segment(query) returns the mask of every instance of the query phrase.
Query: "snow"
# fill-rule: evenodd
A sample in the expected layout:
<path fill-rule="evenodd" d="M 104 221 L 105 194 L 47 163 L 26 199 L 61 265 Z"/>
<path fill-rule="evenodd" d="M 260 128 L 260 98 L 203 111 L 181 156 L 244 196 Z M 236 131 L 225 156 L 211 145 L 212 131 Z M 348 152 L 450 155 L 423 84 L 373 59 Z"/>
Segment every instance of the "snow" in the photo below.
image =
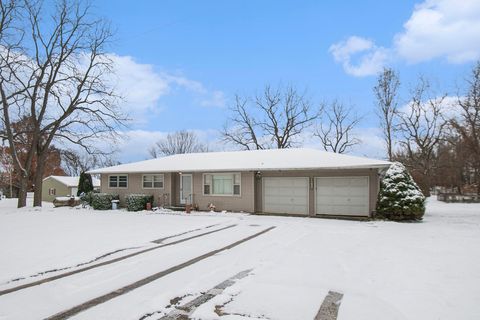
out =
<path fill-rule="evenodd" d="M 59 201 L 67 201 L 72 199 L 78 201 L 80 200 L 80 197 L 56 197 L 55 199 Z"/>
<path fill-rule="evenodd" d="M 229 171 L 276 170 L 316 169 L 363 168 L 385 168 L 390 166 L 390 162 L 323 151 L 305 148 L 291 148 L 287 149 L 254 150 L 244 151 L 217 152 L 182 154 L 175 155 L 154 159 L 115 166 L 88 171 L 93 174 L 112 173 L 168 172 Z"/>
<path fill-rule="evenodd" d="M 399 162 L 394 162 L 385 173 L 385 176 L 382 182 L 386 187 L 388 189 L 394 191 L 401 192 L 403 196 L 399 197 L 406 200 L 404 201 L 409 201 L 424 200 L 424 196 L 420 190 L 420 189 L 413 179 L 412 179 L 404 165 Z M 408 183 L 404 180 L 408 178 Z"/>
<path fill-rule="evenodd" d="M 77 187 L 79 182 L 79 178 L 78 176 L 74 177 L 70 176 L 56 176 L 52 175 L 45 178 L 43 179 L 45 180 L 51 178 L 52 178 L 58 181 L 68 187 Z M 94 187 L 100 187 L 100 180 L 96 178 L 92 177 L 92 183 Z"/>
<path fill-rule="evenodd" d="M 480 204 L 441 203 L 429 197 L 424 221 L 418 223 L 370 222 L 248 215 L 237 213 L 175 213 L 167 211 L 131 213 L 121 210 L 100 212 L 86 209 L 52 207 L 15 209 L 13 200 L 0 200 L 0 290 L 40 279 L 44 276 L 7 283 L 11 279 L 35 274 L 49 269 L 73 266 L 118 249 L 131 248 L 108 257 L 116 257 L 154 246 L 152 240 L 174 235 L 185 234 L 169 239 L 165 243 L 235 224 L 234 227 L 153 251 L 119 262 L 6 295 L 0 296 L 0 319 L 19 319 L 44 318 L 210 251 L 224 246 L 271 226 L 275 229 L 229 250 L 222 252 L 76 315 L 71 319 L 138 319 L 147 313 L 158 312 L 147 320 L 157 319 L 173 309 L 168 307 L 172 298 L 181 297 L 180 306 L 242 271 L 252 269 L 248 275 L 193 311 L 191 319 L 313 319 L 329 290 L 345 294 L 339 309 L 339 319 L 480 319 L 480 277 Z M 220 317 L 214 310 L 219 305 L 224 315 Z"/>

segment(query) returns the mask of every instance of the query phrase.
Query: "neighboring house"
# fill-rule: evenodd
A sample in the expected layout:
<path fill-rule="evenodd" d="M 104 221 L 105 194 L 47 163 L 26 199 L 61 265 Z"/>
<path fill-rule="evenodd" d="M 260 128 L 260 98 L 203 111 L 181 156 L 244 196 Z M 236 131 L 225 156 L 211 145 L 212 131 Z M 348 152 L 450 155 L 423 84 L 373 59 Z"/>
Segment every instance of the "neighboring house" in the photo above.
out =
<path fill-rule="evenodd" d="M 79 179 L 79 177 L 61 176 L 49 176 L 43 179 L 42 194 L 42 201 L 46 201 L 51 202 L 57 197 L 64 196 L 77 195 Z M 95 189 L 100 190 L 100 180 L 92 177 L 92 182 Z"/>
<path fill-rule="evenodd" d="M 302 148 L 300 149 L 282 149 L 224 152 L 182 154 L 93 170 L 88 173 L 101 175 L 101 192 L 120 194 L 120 200 L 123 205 L 126 194 L 141 193 L 154 195 L 155 206 L 176 206 L 188 204 L 197 204 L 201 210 L 206 210 L 211 202 L 217 210 L 242 211 L 260 213 L 280 213 L 300 215 L 336 215 L 369 216 L 375 208 L 379 186 L 379 175 L 390 166 L 390 162 Z"/>

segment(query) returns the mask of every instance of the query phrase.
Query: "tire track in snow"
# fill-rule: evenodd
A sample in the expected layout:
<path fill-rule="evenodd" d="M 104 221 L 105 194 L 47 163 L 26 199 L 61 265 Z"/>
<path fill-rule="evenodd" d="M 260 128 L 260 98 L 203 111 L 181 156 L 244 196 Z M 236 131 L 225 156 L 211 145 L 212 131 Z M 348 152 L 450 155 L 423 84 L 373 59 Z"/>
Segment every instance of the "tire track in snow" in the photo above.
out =
<path fill-rule="evenodd" d="M 174 306 L 174 310 L 170 311 L 168 314 L 164 314 L 161 318 L 158 318 L 158 320 L 173 320 L 181 318 L 182 319 L 190 319 L 190 315 L 200 306 L 220 294 L 227 288 L 234 285 L 237 281 L 244 278 L 249 275 L 252 269 L 248 269 L 240 272 L 217 285 L 206 292 L 203 293 L 191 301 L 182 305 L 178 305 Z M 159 311 L 154 311 L 149 313 L 148 313 L 139 318 L 139 320 L 146 320 L 152 316 L 160 314 L 165 312 Z"/>
<path fill-rule="evenodd" d="M 108 301 L 152 282 L 158 279 L 180 270 L 222 252 L 233 248 L 241 244 L 257 237 L 274 229 L 276 226 L 272 226 L 254 234 L 223 247 L 209 252 L 172 267 L 169 268 L 154 274 L 111 292 L 90 300 L 71 308 L 60 312 L 45 319 L 46 320 L 60 320 L 67 319 L 81 312 Z"/>
<path fill-rule="evenodd" d="M 138 246 L 134 247 L 131 247 L 119 249 L 106 253 L 97 257 L 86 262 L 80 263 L 76 265 L 72 266 L 58 268 L 52 269 L 45 271 L 39 272 L 35 274 L 28 276 L 16 278 L 3 283 L 1 284 L 4 285 L 10 284 L 10 283 L 37 277 L 50 273 L 68 270 L 74 268 L 76 268 L 93 263 L 103 259 L 109 256 L 120 252 L 142 248 L 144 246 Z"/>
<path fill-rule="evenodd" d="M 190 230 L 180 233 L 162 238 L 156 240 L 150 241 L 157 244 L 161 244 L 164 241 L 173 238 L 190 233 L 197 231 L 203 230 L 204 229 L 208 229 L 212 227 L 220 225 L 220 223 L 216 224 L 215 224 L 200 228 Z"/>
<path fill-rule="evenodd" d="M 114 263 L 145 253 L 158 249 L 165 247 L 175 245 L 187 241 L 218 232 L 237 226 L 237 224 L 232 224 L 224 227 L 206 232 L 196 235 L 174 241 L 131 253 L 126 255 L 109 260 L 103 262 L 78 269 L 68 272 L 56 275 L 36 281 L 24 284 L 10 288 L 6 289 L 0 291 L 0 296 L 24 289 L 35 286 L 39 285 L 66 277 L 83 272 L 96 268 Z"/>
<path fill-rule="evenodd" d="M 343 297 L 342 293 L 335 292 L 333 291 L 329 291 L 327 296 L 325 297 L 323 302 L 317 314 L 313 320 L 336 320 L 337 318 L 339 308 Z"/>
<path fill-rule="evenodd" d="M 10 283 L 37 277 L 50 273 L 58 272 L 80 267 L 96 262 L 103 259 L 107 257 L 123 251 L 132 250 L 141 248 L 146 246 L 136 246 L 134 247 L 123 248 L 108 252 L 88 261 L 77 264 L 73 266 L 62 267 L 48 270 L 39 272 L 35 274 L 28 276 L 19 277 L 5 282 L 0 285 L 6 285 Z M 162 238 L 155 240 L 149 241 L 158 244 L 162 244 L 162 242 L 168 239 L 175 238 L 183 235 L 202 230 L 211 228 L 212 227 L 220 225 L 218 222 L 217 224 L 209 225 L 205 227 L 193 229 L 180 233 L 172 235 Z"/>

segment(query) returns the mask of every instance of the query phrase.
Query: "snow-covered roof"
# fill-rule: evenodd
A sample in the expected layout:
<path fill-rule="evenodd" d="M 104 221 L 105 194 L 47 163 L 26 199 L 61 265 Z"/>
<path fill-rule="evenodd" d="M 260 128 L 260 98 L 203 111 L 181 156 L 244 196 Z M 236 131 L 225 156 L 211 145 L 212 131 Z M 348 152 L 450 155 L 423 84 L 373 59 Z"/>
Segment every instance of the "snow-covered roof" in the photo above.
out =
<path fill-rule="evenodd" d="M 78 176 L 74 177 L 70 176 L 56 176 L 52 175 L 45 178 L 43 179 L 45 180 L 49 178 L 52 178 L 58 181 L 68 187 L 77 187 L 79 182 L 79 178 Z M 100 180 L 96 178 L 92 177 L 92 183 L 94 187 L 100 187 Z"/>
<path fill-rule="evenodd" d="M 257 170 L 261 171 L 282 170 L 330 169 L 375 168 L 385 168 L 390 166 L 391 162 L 361 157 L 353 156 L 322 151 L 314 149 L 300 148 L 292 148 L 290 149 L 279 149 L 199 153 L 181 154 L 148 160 L 92 170 L 88 172 L 93 174 L 110 173 L 175 172 L 242 171 L 250 171 Z"/>

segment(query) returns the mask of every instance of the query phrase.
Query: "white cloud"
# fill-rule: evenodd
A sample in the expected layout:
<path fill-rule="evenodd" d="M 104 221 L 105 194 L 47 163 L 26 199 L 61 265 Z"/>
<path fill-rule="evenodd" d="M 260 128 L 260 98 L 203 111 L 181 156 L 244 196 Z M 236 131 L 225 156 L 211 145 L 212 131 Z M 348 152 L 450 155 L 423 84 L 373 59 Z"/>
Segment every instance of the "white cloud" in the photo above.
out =
<path fill-rule="evenodd" d="M 416 6 L 410 18 L 404 25 L 404 30 L 395 36 L 394 45 L 396 51 L 400 57 L 411 63 L 415 63 L 429 60 L 440 57 L 445 57 L 450 63 L 461 63 L 475 60 L 480 57 L 480 1 L 476 0 L 428 0 Z"/>
<path fill-rule="evenodd" d="M 386 63 L 389 57 L 388 50 L 385 48 L 376 46 L 371 40 L 356 36 L 350 36 L 347 40 L 338 42 L 338 43 L 332 45 L 329 49 L 330 53 L 334 56 L 335 61 L 341 63 L 346 73 L 355 76 L 365 76 L 377 74 Z"/>
<path fill-rule="evenodd" d="M 151 158 L 148 151 L 157 141 L 167 136 L 171 132 L 140 130 L 128 130 L 120 133 L 122 138 L 118 141 L 117 146 L 118 152 L 117 154 L 119 159 L 122 163 L 145 160 Z M 197 129 L 192 130 L 197 136 L 199 141 L 208 145 L 209 150 L 214 151 L 223 149 L 223 145 L 220 141 L 219 137 L 220 137 L 218 130 L 210 129 L 201 130 Z"/>
<path fill-rule="evenodd" d="M 206 106 L 212 105 L 217 106 L 223 106 L 224 100 L 224 93 L 218 90 L 208 90 L 201 82 L 189 79 L 182 75 L 156 71 L 153 65 L 138 63 L 133 57 L 110 54 L 108 58 L 112 59 L 115 71 L 114 82 L 119 93 L 124 98 L 124 102 L 122 106 L 137 122 L 141 120 L 145 112 L 157 112 L 162 110 L 160 102 L 162 97 L 168 95 L 175 88 L 179 88 L 191 93 L 194 101 L 200 101 L 199 106 Z"/>
<path fill-rule="evenodd" d="M 121 140 L 116 141 L 115 146 L 117 152 L 113 154 L 112 158 L 122 163 L 126 163 L 151 159 L 151 157 L 148 151 L 158 140 L 165 138 L 168 134 L 174 132 L 139 130 L 120 131 Z M 381 133 L 381 129 L 372 127 L 365 127 L 355 130 L 355 136 L 361 140 L 361 144 L 354 147 L 348 154 L 380 159 L 385 159 L 385 148 Z M 224 143 L 219 131 L 215 129 L 192 129 L 191 131 L 195 132 L 200 142 L 205 143 L 208 147 L 209 151 L 227 151 L 242 150 L 239 146 Z M 312 148 L 324 150 L 318 138 L 313 136 L 312 131 L 308 130 L 301 135 L 298 139 L 299 147 Z M 111 147 L 111 142 L 104 140 L 97 143 L 105 149 Z M 75 146 L 68 146 L 81 152 L 83 152 L 83 149 L 79 149 Z"/>
<path fill-rule="evenodd" d="M 163 72 L 164 73 L 161 73 L 162 78 L 170 84 L 179 86 L 184 88 L 192 92 L 200 94 L 207 94 L 208 92 L 209 91 L 205 88 L 203 84 L 197 81 L 188 79 L 187 78 L 183 76 L 175 75 Z"/>
<path fill-rule="evenodd" d="M 459 100 L 464 98 L 457 96 L 450 96 L 442 97 L 438 96 L 427 100 L 422 102 L 427 113 L 427 115 L 431 115 L 433 111 L 431 107 L 431 103 L 439 104 L 442 116 L 447 119 L 457 118 L 460 114 L 462 110 L 458 103 Z M 412 106 L 412 102 L 408 102 L 399 108 L 399 112 L 400 111 L 408 114 L 411 110 Z"/>
<path fill-rule="evenodd" d="M 200 105 L 206 107 L 217 107 L 221 108 L 225 106 L 226 104 L 226 98 L 223 92 L 221 91 L 216 90 L 211 93 L 210 97 L 207 97 L 207 98 L 200 101 Z"/>
<path fill-rule="evenodd" d="M 355 129 L 353 133 L 356 138 L 360 139 L 361 143 L 353 147 L 348 153 L 351 155 L 367 157 L 379 159 L 384 159 L 386 154 L 384 142 L 382 138 L 381 128 L 371 127 L 363 127 Z M 302 140 L 303 141 L 302 145 L 303 147 L 319 149 L 320 150 L 324 150 L 324 149 L 318 137 L 313 136 L 313 132 L 305 135 Z"/>
<path fill-rule="evenodd" d="M 337 61 L 349 60 L 352 54 L 360 52 L 371 49 L 373 46 L 373 41 L 360 37 L 355 36 L 351 36 L 345 41 L 340 42 L 331 46 L 330 51 L 334 56 Z"/>
<path fill-rule="evenodd" d="M 386 150 L 385 143 L 382 137 L 382 133 L 380 128 L 372 127 L 368 127 L 366 128 L 360 128 L 356 129 L 354 133 L 357 138 L 360 139 L 361 143 L 353 147 L 351 154 L 354 155 L 380 159 L 386 159 Z"/>
<path fill-rule="evenodd" d="M 147 159 L 151 158 L 149 155 L 148 150 L 153 146 L 155 142 L 167 136 L 167 132 L 156 131 L 138 130 L 131 130 L 120 133 L 123 139 L 119 141 L 117 145 L 119 152 L 120 161 L 123 162 L 134 161 L 132 160 L 138 161 Z"/>
<path fill-rule="evenodd" d="M 113 54 L 109 55 L 113 62 L 115 73 L 115 78 L 116 88 L 125 101 L 123 107 L 129 111 L 136 113 L 156 108 L 160 97 L 167 94 L 170 89 L 170 85 L 167 79 L 155 71 L 152 65 L 146 64 L 141 64 L 137 62 L 130 56 L 121 56 Z"/>
<path fill-rule="evenodd" d="M 346 73 L 356 76 L 366 76 L 375 74 L 389 61 L 396 59 L 404 60 L 409 63 L 418 63 L 438 58 L 444 58 L 451 63 L 464 63 L 480 59 L 480 0 L 427 0 L 415 6 L 410 18 L 403 24 L 403 30 L 394 36 L 391 48 L 387 48 L 376 45 L 373 41 L 357 36 L 353 36 L 344 41 L 332 45 L 329 50 L 332 54 L 336 62 L 341 63 Z M 356 56 L 357 62 L 352 62 Z"/>

